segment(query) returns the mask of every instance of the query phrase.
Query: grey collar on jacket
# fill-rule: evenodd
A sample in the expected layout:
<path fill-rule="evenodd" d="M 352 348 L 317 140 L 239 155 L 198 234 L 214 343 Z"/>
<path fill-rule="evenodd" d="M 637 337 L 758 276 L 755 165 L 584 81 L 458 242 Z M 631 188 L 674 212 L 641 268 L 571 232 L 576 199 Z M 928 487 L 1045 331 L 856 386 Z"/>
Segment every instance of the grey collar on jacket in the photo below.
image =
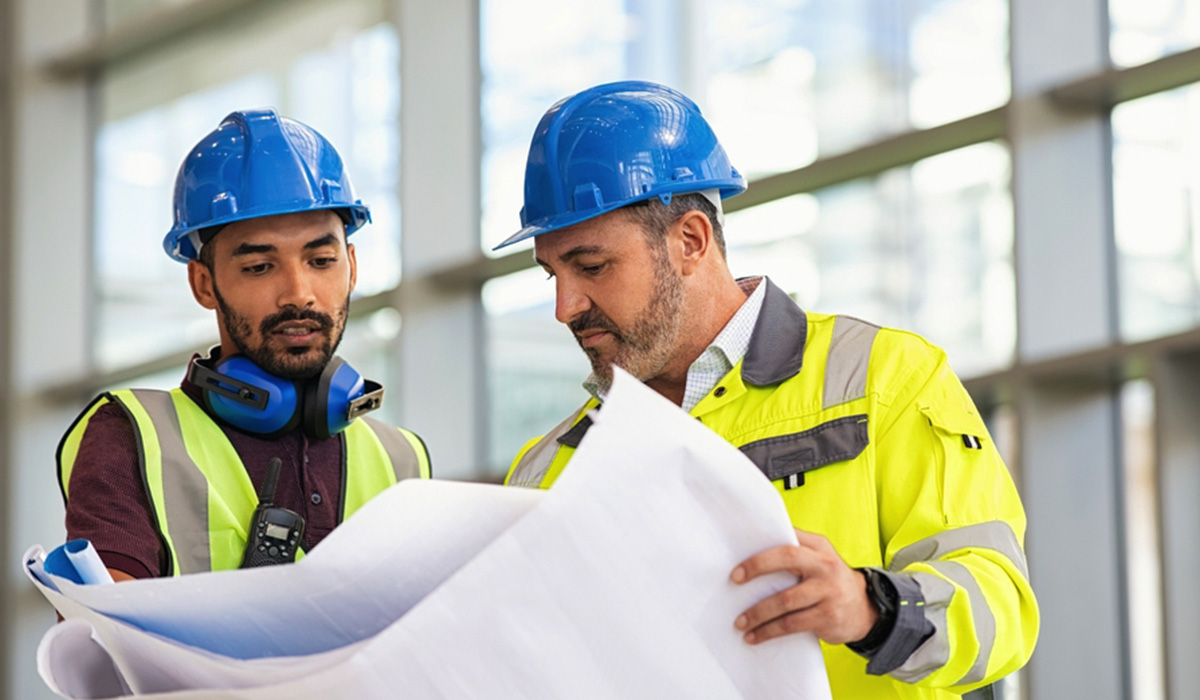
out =
<path fill-rule="evenodd" d="M 742 366 L 743 381 L 756 386 L 766 386 L 779 383 L 796 375 L 801 369 L 807 333 L 807 320 L 805 312 L 792 299 L 768 278 L 762 282 L 767 285 L 761 309 Z"/>
<path fill-rule="evenodd" d="M 807 334 L 807 316 L 792 298 L 772 282 L 768 277 L 761 282 L 767 285 L 761 310 L 757 319 L 742 366 L 742 378 L 746 383 L 756 386 L 767 386 L 779 383 L 796 375 L 801 369 Z M 573 448 L 577 447 L 592 424 L 591 418 L 586 416 L 556 440 L 560 443 Z"/>

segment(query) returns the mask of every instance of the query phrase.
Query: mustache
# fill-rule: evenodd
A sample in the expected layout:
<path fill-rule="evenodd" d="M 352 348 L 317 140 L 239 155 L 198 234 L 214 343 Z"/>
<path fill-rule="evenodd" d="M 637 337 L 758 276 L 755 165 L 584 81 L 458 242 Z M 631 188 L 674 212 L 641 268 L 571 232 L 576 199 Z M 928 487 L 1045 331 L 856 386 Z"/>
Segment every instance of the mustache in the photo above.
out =
<path fill-rule="evenodd" d="M 571 331 L 577 336 L 587 330 L 600 330 L 612 333 L 615 338 L 622 341 L 623 337 L 616 324 L 598 309 L 592 308 L 573 319 L 567 324 Z"/>
<path fill-rule="evenodd" d="M 321 331 L 327 331 L 333 328 L 334 320 L 330 315 L 311 309 L 286 309 L 265 317 L 260 324 L 260 333 L 264 338 L 278 326 L 288 322 L 297 321 L 314 321 L 318 323 Z"/>

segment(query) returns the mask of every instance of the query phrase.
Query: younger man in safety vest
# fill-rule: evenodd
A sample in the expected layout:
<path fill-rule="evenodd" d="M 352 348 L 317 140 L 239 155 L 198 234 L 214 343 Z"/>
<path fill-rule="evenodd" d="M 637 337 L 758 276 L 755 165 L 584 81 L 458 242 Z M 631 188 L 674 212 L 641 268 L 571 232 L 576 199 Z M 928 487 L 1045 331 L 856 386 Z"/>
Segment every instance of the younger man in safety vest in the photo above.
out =
<path fill-rule="evenodd" d="M 820 637 L 834 697 L 846 700 L 885 698 L 951 698 L 1022 667 L 1033 650 L 1039 619 L 1022 546 L 1026 520 L 1015 487 L 970 397 L 948 365 L 945 353 L 915 335 L 846 317 L 808 313 L 765 277 L 734 279 L 726 265 L 720 201 L 747 188 L 693 102 L 669 87 L 631 80 L 588 89 L 550 107 L 535 131 L 528 158 L 521 229 L 501 246 L 534 237 L 536 260 L 556 282 L 556 318 L 568 326 L 592 363 L 588 402 L 544 437 L 530 441 L 517 457 L 505 483 L 547 489 L 563 471 L 590 424 L 586 412 L 600 406 L 617 364 L 740 448 L 778 489 L 796 529 L 796 542 L 729 565 L 735 583 L 780 570 L 797 576 L 796 585 L 753 606 L 730 623 L 752 645 L 801 631 Z"/>
<path fill-rule="evenodd" d="M 321 133 L 269 110 L 232 112 L 188 154 L 177 175 L 173 227 L 163 243 L 168 256 L 186 264 L 194 299 L 217 316 L 221 344 L 190 362 L 183 385 L 171 391 L 127 390 L 104 393 L 89 405 L 61 441 L 57 455 L 69 537 L 89 539 L 116 580 L 238 568 L 246 561 L 286 561 L 302 556 L 370 498 L 399 479 L 430 476 L 428 452 L 415 434 L 361 416 L 379 405 L 383 391 L 333 354 L 344 331 L 356 275 L 355 248 L 346 238 L 370 220 L 368 208 L 356 199 L 339 155 Z M 276 460 L 277 486 L 272 503 L 304 518 L 291 539 L 260 541 L 261 554 L 248 558 L 247 543 L 269 466 Z M 267 535 L 283 532 L 260 522 Z"/>

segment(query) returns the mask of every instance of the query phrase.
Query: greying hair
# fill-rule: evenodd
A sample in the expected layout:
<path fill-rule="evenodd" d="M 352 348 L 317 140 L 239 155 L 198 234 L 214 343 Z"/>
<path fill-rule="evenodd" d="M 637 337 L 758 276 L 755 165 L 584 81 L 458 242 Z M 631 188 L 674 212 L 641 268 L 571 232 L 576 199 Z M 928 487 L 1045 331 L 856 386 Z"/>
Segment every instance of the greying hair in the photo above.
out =
<path fill-rule="evenodd" d="M 688 211 L 697 210 L 704 214 L 710 222 L 713 230 L 714 239 L 723 259 L 726 255 L 726 248 L 721 224 L 718 219 L 716 208 L 702 193 L 687 193 L 672 197 L 669 204 L 663 205 L 658 197 L 654 197 L 634 203 L 620 209 L 632 221 L 641 225 L 652 244 L 659 244 L 665 240 L 668 229 Z"/>

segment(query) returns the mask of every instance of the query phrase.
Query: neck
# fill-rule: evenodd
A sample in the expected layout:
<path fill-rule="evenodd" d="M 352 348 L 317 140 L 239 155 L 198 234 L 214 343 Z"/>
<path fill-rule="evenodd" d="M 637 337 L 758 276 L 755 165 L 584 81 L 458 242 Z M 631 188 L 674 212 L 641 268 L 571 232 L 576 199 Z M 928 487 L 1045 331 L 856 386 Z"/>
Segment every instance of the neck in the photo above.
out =
<path fill-rule="evenodd" d="M 691 364 L 707 349 L 745 302 L 748 297 L 726 269 L 725 274 L 715 283 L 697 287 L 697 293 L 689 295 L 688 307 L 685 311 L 684 335 L 679 339 L 679 351 L 672 362 L 657 376 L 645 381 L 646 385 L 677 405 L 682 405 L 687 383 L 687 377 Z"/>

